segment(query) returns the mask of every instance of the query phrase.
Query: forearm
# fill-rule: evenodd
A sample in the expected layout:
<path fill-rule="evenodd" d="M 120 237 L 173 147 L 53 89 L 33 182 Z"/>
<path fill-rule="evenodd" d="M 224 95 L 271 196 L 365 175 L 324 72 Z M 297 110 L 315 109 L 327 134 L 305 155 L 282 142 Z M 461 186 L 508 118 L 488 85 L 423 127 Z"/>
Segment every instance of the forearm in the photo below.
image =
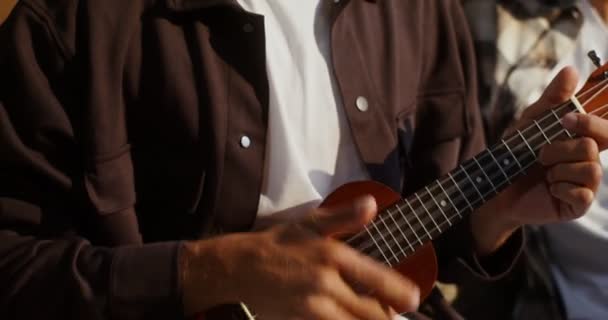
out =
<path fill-rule="evenodd" d="M 11 230 L 0 230 L 0 314 L 17 319 L 53 318 L 62 319 L 110 318 L 115 319 L 146 319 L 153 314 L 155 319 L 160 315 L 173 319 L 181 315 L 176 273 L 178 243 L 157 244 L 133 247 L 106 248 L 91 246 L 86 240 L 79 238 L 44 240 L 29 236 L 23 236 Z"/>
<path fill-rule="evenodd" d="M 462 222 L 454 227 L 434 243 L 436 248 L 440 270 L 439 281 L 458 283 L 471 280 L 471 276 L 481 279 L 490 280 L 500 278 L 510 271 L 522 251 L 525 240 L 523 235 L 518 227 L 508 224 L 498 223 L 499 207 L 498 203 L 489 202 L 483 207 L 465 218 Z"/>
<path fill-rule="evenodd" d="M 472 214 L 470 221 L 475 253 L 480 257 L 488 256 L 497 251 L 513 234 L 521 225 L 504 217 L 509 216 L 501 213 L 509 209 L 504 197 L 500 195 L 487 203 Z"/>

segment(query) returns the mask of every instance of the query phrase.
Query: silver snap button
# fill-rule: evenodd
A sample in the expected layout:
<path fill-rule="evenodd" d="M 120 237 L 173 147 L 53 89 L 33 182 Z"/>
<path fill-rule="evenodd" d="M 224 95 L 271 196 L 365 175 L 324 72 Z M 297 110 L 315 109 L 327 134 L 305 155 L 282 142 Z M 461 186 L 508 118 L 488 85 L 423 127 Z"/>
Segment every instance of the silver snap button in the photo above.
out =
<path fill-rule="evenodd" d="M 359 96 L 356 100 L 356 106 L 358 110 L 362 112 L 366 112 L 369 108 L 369 104 L 367 99 L 365 97 L 361 96 Z"/>
<path fill-rule="evenodd" d="M 251 139 L 247 136 L 242 136 L 240 140 L 240 146 L 246 149 L 250 147 L 251 145 Z"/>
<path fill-rule="evenodd" d="M 243 25 L 243 31 L 247 33 L 250 33 L 254 31 L 254 27 L 251 23 L 247 23 Z"/>

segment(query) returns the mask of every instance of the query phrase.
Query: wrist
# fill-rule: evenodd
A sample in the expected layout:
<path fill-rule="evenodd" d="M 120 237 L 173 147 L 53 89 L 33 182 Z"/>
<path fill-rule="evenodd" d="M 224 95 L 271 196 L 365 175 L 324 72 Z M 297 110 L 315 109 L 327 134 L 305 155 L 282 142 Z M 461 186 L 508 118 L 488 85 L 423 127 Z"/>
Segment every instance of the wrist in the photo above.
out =
<path fill-rule="evenodd" d="M 207 310 L 215 306 L 230 302 L 229 286 L 227 282 L 229 272 L 226 269 L 225 265 L 221 260 L 221 256 L 218 250 L 219 244 L 222 240 L 219 238 L 214 240 L 192 241 L 184 242 L 181 251 L 179 274 L 181 282 L 182 294 L 182 305 L 185 316 L 190 316 Z"/>
<path fill-rule="evenodd" d="M 471 220 L 471 228 L 473 235 L 475 251 L 477 255 L 481 257 L 489 255 L 493 253 L 501 247 L 517 229 L 521 228 L 521 223 L 509 218 L 510 217 L 502 212 L 506 209 L 500 205 L 500 198 L 488 203 L 472 215 Z"/>

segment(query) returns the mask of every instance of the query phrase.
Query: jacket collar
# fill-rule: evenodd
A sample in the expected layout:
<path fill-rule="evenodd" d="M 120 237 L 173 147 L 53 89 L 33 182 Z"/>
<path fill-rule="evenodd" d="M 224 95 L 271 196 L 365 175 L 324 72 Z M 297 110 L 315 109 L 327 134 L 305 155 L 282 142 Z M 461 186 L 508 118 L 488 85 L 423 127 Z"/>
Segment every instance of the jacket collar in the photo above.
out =
<path fill-rule="evenodd" d="M 236 0 L 165 0 L 165 4 L 167 8 L 173 11 L 177 12 L 181 12 L 194 11 L 213 7 L 222 6 L 230 6 L 237 7 L 239 6 Z"/>
<path fill-rule="evenodd" d="M 177 12 L 181 12 L 194 11 L 219 6 L 225 6 L 240 7 L 236 0 L 164 0 L 167 8 L 173 11 Z M 376 3 L 378 0 L 366 0 L 364 1 Z M 351 1 L 349 0 L 343 0 L 346 1 Z"/>

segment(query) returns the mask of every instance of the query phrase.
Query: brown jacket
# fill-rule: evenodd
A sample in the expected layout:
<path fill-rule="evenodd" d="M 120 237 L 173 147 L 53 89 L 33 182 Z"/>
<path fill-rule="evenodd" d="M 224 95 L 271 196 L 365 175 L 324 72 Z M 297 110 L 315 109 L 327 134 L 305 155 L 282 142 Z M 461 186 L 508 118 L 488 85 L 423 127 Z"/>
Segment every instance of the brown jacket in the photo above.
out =
<path fill-rule="evenodd" d="M 22 0 L 0 31 L 0 314 L 2 318 L 115 319 L 172 319 L 182 315 L 177 274 L 180 240 L 206 237 L 219 233 L 247 231 L 254 221 L 263 175 L 268 107 L 268 96 L 263 17 L 243 11 L 234 0 L 47 0 Z M 333 66 L 355 142 L 372 178 L 406 194 L 415 190 L 483 148 L 483 132 L 476 100 L 474 60 L 463 14 L 456 0 L 343 0 L 333 4 L 332 33 Z M 443 279 L 454 279 L 459 268 L 476 272 L 481 278 L 490 276 L 473 260 L 469 224 L 464 222 L 436 242 Z M 517 238 L 506 256 L 498 259 L 500 272 L 509 266 L 521 243 Z M 355 100 L 364 95 L 371 105 L 367 112 L 357 111 Z M 243 134 L 253 141 L 248 149 L 238 145 Z"/>

